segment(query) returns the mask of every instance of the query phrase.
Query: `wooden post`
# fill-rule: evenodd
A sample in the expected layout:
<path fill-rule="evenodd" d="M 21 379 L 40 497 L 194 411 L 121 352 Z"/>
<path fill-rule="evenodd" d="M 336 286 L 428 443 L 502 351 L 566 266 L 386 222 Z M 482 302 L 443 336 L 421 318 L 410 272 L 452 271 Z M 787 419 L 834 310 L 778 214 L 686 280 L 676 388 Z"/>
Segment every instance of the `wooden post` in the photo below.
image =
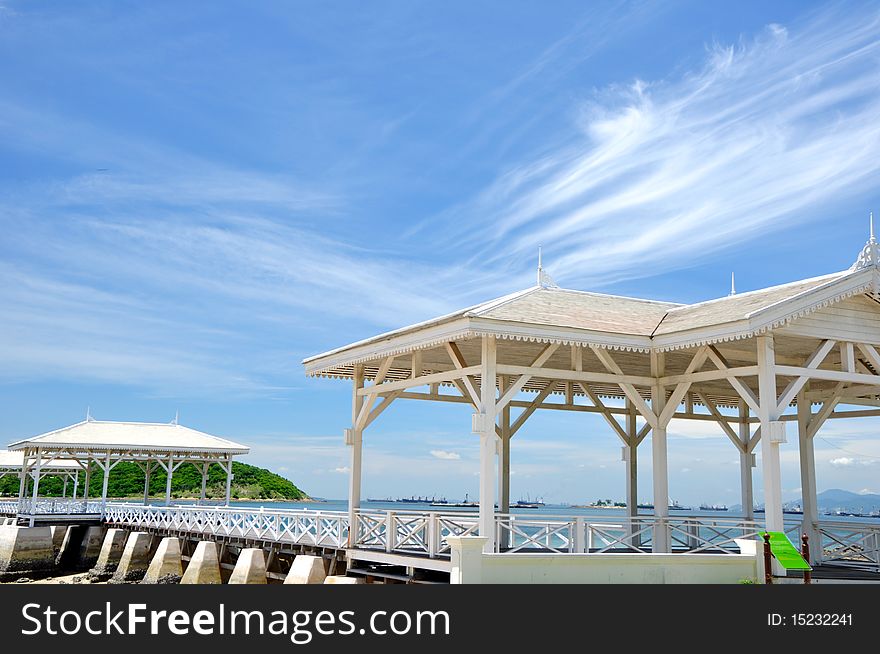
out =
<path fill-rule="evenodd" d="M 101 501 L 101 511 L 103 515 L 105 510 L 108 487 L 110 467 L 110 452 L 108 451 L 105 456 L 105 460 L 103 466 L 103 475 Z"/>
<path fill-rule="evenodd" d="M 170 506 L 172 478 L 174 468 L 173 465 L 173 454 L 169 454 L 167 465 L 166 491 L 165 498 L 165 506 Z"/>
<path fill-rule="evenodd" d="M 356 541 L 357 525 L 357 512 L 361 505 L 362 469 L 362 431 L 357 426 L 357 419 L 363 405 L 364 397 L 357 393 L 364 387 L 364 367 L 361 363 L 354 366 L 352 397 L 352 424 L 350 434 L 350 459 L 348 508 L 349 514 L 349 547 L 353 547 Z"/>
<path fill-rule="evenodd" d="M 65 474 L 63 477 L 63 481 L 62 498 L 66 500 L 67 486 L 68 486 L 69 474 Z"/>
<path fill-rule="evenodd" d="M 153 461 L 152 463 L 148 458 L 145 464 L 145 472 L 144 495 L 143 504 L 147 505 L 149 501 L 149 496 L 150 482 L 151 472 L 154 466 Z"/>
<path fill-rule="evenodd" d="M 780 442 L 774 440 L 774 431 L 770 424 L 778 420 L 777 394 L 774 343 L 772 335 L 757 336 L 757 359 L 759 371 L 759 407 L 760 411 L 762 466 L 764 490 L 765 522 L 767 531 L 784 531 L 781 491 Z"/>
<path fill-rule="evenodd" d="M 764 531 L 763 538 L 764 543 L 763 548 L 764 571 L 765 583 L 768 584 L 773 584 L 772 559 L 770 543 L 770 534 Z"/>
<path fill-rule="evenodd" d="M 638 441 L 637 432 L 636 409 L 628 398 L 625 404 L 627 413 L 625 419 L 628 444 L 623 448 L 626 467 L 626 514 L 630 521 L 630 544 L 635 547 L 639 547 L 641 538 L 635 535 L 638 530 L 638 526 L 635 520 L 638 516 L 638 500 L 637 449 Z"/>
<path fill-rule="evenodd" d="M 818 507 L 814 447 L 814 436 L 809 429 L 812 416 L 810 404 L 806 397 L 808 390 L 808 383 L 797 395 L 798 439 L 802 498 L 802 529 L 812 542 L 819 542 L 818 531 Z M 817 547 L 815 553 L 817 560 L 821 552 L 821 548 Z"/>
<path fill-rule="evenodd" d="M 483 552 L 495 552 L 495 517 L 494 513 L 495 493 L 494 464 L 496 452 L 496 389 L 497 344 L 495 336 L 482 336 L 480 407 L 476 426 L 480 437 L 479 535 L 486 538 Z"/>
<path fill-rule="evenodd" d="M 658 424 L 652 431 L 653 500 L 654 504 L 655 525 L 653 540 L 653 553 L 670 553 L 669 533 L 667 521 L 669 504 L 667 450 L 667 431 L 666 424 Z M 660 384 L 658 379 L 665 374 L 665 358 L 663 353 L 651 351 L 651 374 L 658 382 L 651 387 L 651 409 L 659 418 L 666 405 L 665 388 Z"/>
<path fill-rule="evenodd" d="M 36 514 L 39 485 L 41 476 L 41 469 L 42 453 L 40 448 L 37 448 L 36 453 L 36 461 L 34 471 L 33 498 L 30 513 L 30 526 L 34 527 L 34 515 Z"/>
<path fill-rule="evenodd" d="M 231 486 L 234 476 L 232 469 L 232 456 L 227 454 L 226 465 L 226 470 L 227 474 L 226 478 L 225 497 L 225 506 L 229 506 L 231 497 Z"/>
<path fill-rule="evenodd" d="M 807 533 L 802 533 L 802 544 L 801 553 L 803 558 L 808 562 L 810 561 L 810 556 L 809 537 Z M 811 584 L 811 570 L 804 570 L 804 584 Z"/>
<path fill-rule="evenodd" d="M 90 454 L 86 462 L 83 497 L 84 501 L 86 502 L 88 501 L 90 486 L 91 459 Z"/>
<path fill-rule="evenodd" d="M 202 477 L 200 495 L 200 499 L 199 503 L 202 504 L 205 502 L 206 496 L 206 489 L 208 474 L 208 468 L 210 464 L 206 462 L 202 462 Z"/>
<path fill-rule="evenodd" d="M 750 438 L 749 408 L 745 401 L 741 399 L 738 402 L 739 424 L 739 439 L 741 444 L 740 457 L 741 499 L 745 520 L 754 520 L 754 513 L 753 480 L 752 478 L 753 456 L 747 449 Z"/>

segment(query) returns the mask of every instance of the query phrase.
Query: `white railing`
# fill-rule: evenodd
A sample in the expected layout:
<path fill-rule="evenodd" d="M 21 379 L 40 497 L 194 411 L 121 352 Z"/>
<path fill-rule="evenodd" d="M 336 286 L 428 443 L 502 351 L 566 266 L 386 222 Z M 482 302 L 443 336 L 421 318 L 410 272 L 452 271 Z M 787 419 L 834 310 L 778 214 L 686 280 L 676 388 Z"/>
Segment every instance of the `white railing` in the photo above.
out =
<path fill-rule="evenodd" d="M 18 510 L 18 504 L 17 500 L 10 501 L 4 500 L 0 502 L 0 514 L 7 514 L 12 515 L 17 514 Z"/>
<path fill-rule="evenodd" d="M 11 502 L 11 512 L 25 515 L 66 514 L 64 515 L 84 514 L 101 515 L 104 508 L 101 501 L 66 498 L 22 498 Z"/>
<path fill-rule="evenodd" d="M 851 567 L 856 567 L 870 570 L 880 573 L 880 524 L 849 522 L 819 521 L 817 526 L 819 535 L 821 539 L 821 549 L 817 558 L 823 563 Z"/>
<path fill-rule="evenodd" d="M 706 518 L 678 518 L 656 519 L 650 516 L 630 519 L 626 517 L 601 518 L 594 521 L 587 517 L 555 516 L 538 516 L 515 514 L 496 514 L 496 551 L 503 553 L 532 552 L 578 553 L 605 552 L 650 552 L 656 530 L 665 529 L 674 552 L 739 553 L 735 539 L 755 539 L 760 531 L 759 523 L 745 520 Z M 430 512 L 361 510 L 356 513 L 356 528 L 353 547 L 436 557 L 448 554 L 447 536 L 469 535 L 478 533 L 478 515 L 471 513 L 446 514 Z"/>
<path fill-rule="evenodd" d="M 343 512 L 277 509 L 193 506 L 148 506 L 124 503 L 107 503 L 104 520 L 115 525 L 148 528 L 159 528 L 202 535 L 216 535 L 313 546 L 345 547 L 347 543 L 348 515 Z"/>
<path fill-rule="evenodd" d="M 447 536 L 459 536 L 476 535 L 478 531 L 478 514 L 460 512 L 444 514 L 435 512 L 359 510 L 355 515 L 356 523 L 352 546 L 356 548 L 380 550 L 396 553 L 418 555 L 426 555 L 431 558 L 448 555 L 449 551 Z"/>

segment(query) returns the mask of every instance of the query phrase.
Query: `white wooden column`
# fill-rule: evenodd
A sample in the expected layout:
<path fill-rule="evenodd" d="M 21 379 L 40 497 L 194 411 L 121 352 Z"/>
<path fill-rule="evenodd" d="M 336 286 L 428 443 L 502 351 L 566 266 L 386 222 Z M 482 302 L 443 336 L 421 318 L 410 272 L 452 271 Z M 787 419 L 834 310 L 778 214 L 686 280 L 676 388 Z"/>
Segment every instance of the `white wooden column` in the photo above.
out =
<path fill-rule="evenodd" d="M 806 385 L 797 395 L 798 436 L 803 516 L 803 532 L 807 534 L 810 548 L 811 562 L 820 562 L 822 550 L 818 527 L 817 493 L 814 448 L 814 438 L 815 434 L 811 434 L 809 428 L 812 416 L 810 404 L 806 397 L 808 389 Z"/>
<path fill-rule="evenodd" d="M 666 553 L 670 552 L 669 532 L 666 522 L 668 518 L 669 506 L 667 448 L 667 431 L 666 424 L 658 424 L 652 431 L 651 437 L 652 443 L 652 459 L 653 493 L 654 512 L 657 523 L 654 530 L 653 543 L 653 553 Z M 651 352 L 651 375 L 658 380 L 651 388 L 651 409 L 658 416 L 663 413 L 666 404 L 665 389 L 658 381 L 665 373 L 665 357 L 663 352 Z"/>
<path fill-rule="evenodd" d="M 479 535 L 487 539 L 484 548 L 484 552 L 495 552 L 495 522 L 494 509 L 496 485 L 495 480 L 496 430 L 496 386 L 497 344 L 494 336 L 482 336 L 480 411 L 476 416 L 474 426 L 480 437 Z"/>
<path fill-rule="evenodd" d="M 637 416 L 636 410 L 631 401 L 627 399 L 626 404 L 625 429 L 627 436 L 627 443 L 623 448 L 623 458 L 626 468 L 626 516 L 632 520 L 638 516 L 638 483 L 637 464 L 638 456 L 637 452 L 638 442 Z M 630 522 L 629 532 L 630 536 L 630 544 L 634 547 L 641 547 L 641 537 L 634 534 L 640 529 L 634 522 Z"/>
<path fill-rule="evenodd" d="M 499 474 L 498 505 L 500 513 L 509 513 L 510 509 L 510 408 L 509 403 L 500 411 L 500 427 Z M 508 379 L 504 376 L 499 376 L 499 389 L 502 394 L 508 387 Z"/>
<path fill-rule="evenodd" d="M 762 469 L 764 490 L 765 522 L 766 528 L 771 531 L 783 531 L 783 520 L 781 490 L 780 441 L 779 430 L 783 429 L 784 423 L 777 423 L 779 416 L 776 379 L 774 341 L 771 335 L 757 337 L 757 355 L 759 386 L 759 415 L 761 430 Z"/>
<path fill-rule="evenodd" d="M 149 492 L 151 472 L 154 465 L 148 458 L 145 464 L 145 472 L 144 495 L 143 504 L 147 506 L 149 499 Z"/>
<path fill-rule="evenodd" d="M 234 477 L 232 465 L 232 456 L 227 454 L 226 463 L 226 475 L 225 498 L 225 506 L 229 506 L 231 498 L 231 487 Z"/>
<path fill-rule="evenodd" d="M 208 474 L 209 463 L 203 462 L 201 466 L 202 479 L 201 483 L 200 498 L 200 504 L 204 504 L 206 497 L 206 489 Z"/>
<path fill-rule="evenodd" d="M 741 494 L 742 511 L 745 519 L 754 520 L 754 505 L 752 472 L 754 456 L 751 452 L 746 451 L 751 435 L 751 430 L 749 420 L 749 408 L 745 401 L 740 399 L 738 403 L 739 421 L 739 439 L 741 443 L 740 458 Z"/>
<path fill-rule="evenodd" d="M 86 463 L 84 485 L 84 490 L 83 499 L 87 502 L 89 494 L 90 486 L 91 460 L 90 454 Z"/>
<path fill-rule="evenodd" d="M 102 514 L 106 505 L 110 468 L 110 452 L 108 451 L 105 456 L 105 460 L 103 464 L 103 476 L 101 500 Z"/>
<path fill-rule="evenodd" d="M 172 478 L 174 469 L 173 460 L 173 454 L 168 456 L 167 470 L 166 487 L 165 502 L 165 506 L 170 506 L 171 492 Z"/>
<path fill-rule="evenodd" d="M 363 405 L 364 397 L 357 393 L 364 387 L 364 367 L 361 363 L 354 366 L 352 401 L 352 424 L 350 432 L 350 466 L 348 507 L 349 515 L 349 546 L 353 547 L 355 543 L 357 526 L 356 519 L 356 511 L 360 508 L 361 500 L 362 448 L 362 430 L 357 428 L 357 419 Z"/>
<path fill-rule="evenodd" d="M 79 475 L 79 471 L 77 471 L 73 478 L 73 486 L 71 498 L 75 501 L 77 498 L 78 489 Z"/>
<path fill-rule="evenodd" d="M 32 515 L 35 511 L 41 475 L 41 467 L 42 457 L 41 448 L 37 448 L 33 477 L 34 479 L 32 500 L 33 498 L 32 510 Z"/>
<path fill-rule="evenodd" d="M 69 476 L 68 474 L 65 474 L 62 479 L 63 479 L 63 483 L 62 496 L 63 499 L 66 499 L 67 495 L 67 488 L 68 484 Z"/>

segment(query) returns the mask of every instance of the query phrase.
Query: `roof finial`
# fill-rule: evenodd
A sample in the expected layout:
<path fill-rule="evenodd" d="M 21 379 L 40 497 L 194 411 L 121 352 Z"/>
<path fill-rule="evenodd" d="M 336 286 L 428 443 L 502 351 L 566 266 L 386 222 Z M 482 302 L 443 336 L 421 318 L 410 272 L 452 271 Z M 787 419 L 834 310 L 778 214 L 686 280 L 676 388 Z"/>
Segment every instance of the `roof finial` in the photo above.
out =
<path fill-rule="evenodd" d="M 90 406 L 87 406 L 87 409 L 86 422 L 90 422 L 94 420 L 93 419 L 90 413 Z"/>
<path fill-rule="evenodd" d="M 873 222 L 873 212 L 869 213 L 869 239 L 860 253 L 856 261 L 851 268 L 852 271 L 856 271 L 871 267 L 876 267 L 880 266 L 880 246 L 875 238 Z"/>
<path fill-rule="evenodd" d="M 175 413 L 175 416 L 171 424 L 176 425 L 180 424 L 179 423 L 179 409 L 177 409 Z"/>
<path fill-rule="evenodd" d="M 732 296 L 736 294 L 735 281 L 735 274 L 732 270 L 731 275 L 731 287 L 729 295 Z"/>
<path fill-rule="evenodd" d="M 543 288 L 558 288 L 558 286 L 550 275 L 544 269 L 542 263 L 542 248 L 539 244 L 538 251 L 537 285 L 537 286 Z"/>

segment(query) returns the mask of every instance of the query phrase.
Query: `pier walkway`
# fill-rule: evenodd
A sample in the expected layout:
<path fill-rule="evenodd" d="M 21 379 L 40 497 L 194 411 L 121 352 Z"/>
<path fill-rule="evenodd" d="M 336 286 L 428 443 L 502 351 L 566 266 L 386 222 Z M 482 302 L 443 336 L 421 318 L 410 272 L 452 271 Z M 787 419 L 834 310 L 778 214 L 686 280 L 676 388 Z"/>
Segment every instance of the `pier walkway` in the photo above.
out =
<path fill-rule="evenodd" d="M 19 507 L 18 501 L 0 501 L 0 513 L 28 522 L 33 516 L 43 521 L 93 517 L 110 526 L 204 539 L 242 541 L 267 546 L 296 546 L 344 552 L 347 560 L 448 572 L 451 566 L 448 537 L 475 535 L 479 527 L 479 514 L 470 512 L 405 510 L 401 511 L 362 510 L 355 511 L 356 529 L 350 530 L 349 512 L 303 509 L 246 508 L 191 505 L 159 506 L 117 502 L 106 503 L 40 498 L 33 507 Z M 651 553 L 659 531 L 674 553 L 738 554 L 737 539 L 756 539 L 764 526 L 753 520 L 707 516 L 664 517 L 588 516 L 583 517 L 510 514 L 495 514 L 495 552 L 500 553 Z M 848 567 L 880 574 L 880 524 L 828 521 L 820 521 L 816 527 L 822 539 L 821 552 L 814 552 L 814 561 L 825 566 Z M 786 521 L 785 531 L 795 543 L 804 529 L 800 520 Z"/>

